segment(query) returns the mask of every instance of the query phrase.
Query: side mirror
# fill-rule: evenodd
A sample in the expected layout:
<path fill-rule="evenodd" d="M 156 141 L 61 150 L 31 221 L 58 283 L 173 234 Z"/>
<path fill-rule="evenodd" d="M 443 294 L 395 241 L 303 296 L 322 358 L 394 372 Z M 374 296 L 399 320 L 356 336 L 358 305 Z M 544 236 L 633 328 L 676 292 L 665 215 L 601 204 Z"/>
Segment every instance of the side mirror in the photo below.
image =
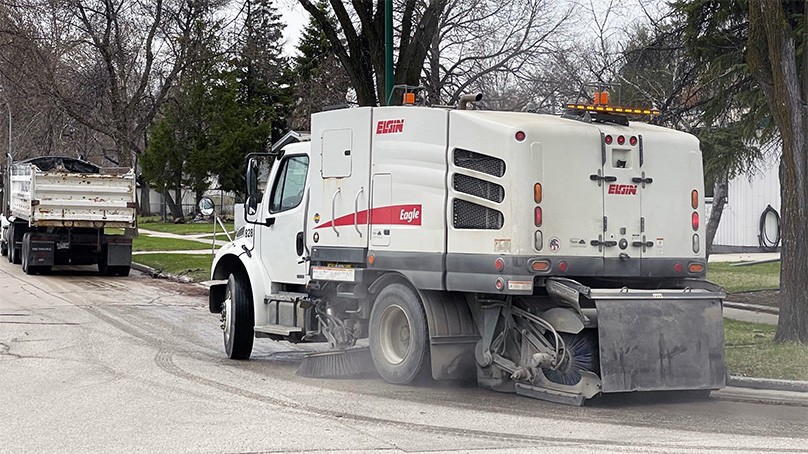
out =
<path fill-rule="evenodd" d="M 249 200 L 251 197 L 255 199 L 257 198 L 258 190 L 258 177 L 259 169 L 258 164 L 254 158 L 251 158 L 248 162 L 247 166 L 245 179 L 246 183 L 246 198 Z"/>
<path fill-rule="evenodd" d="M 250 195 L 245 202 L 245 214 L 250 216 L 254 216 L 257 212 L 257 207 L 258 203 L 257 199 L 254 195 Z"/>
<path fill-rule="evenodd" d="M 209 216 L 214 213 L 215 209 L 215 205 L 213 201 L 208 197 L 204 197 L 199 201 L 198 206 L 200 213 L 204 216 Z"/>

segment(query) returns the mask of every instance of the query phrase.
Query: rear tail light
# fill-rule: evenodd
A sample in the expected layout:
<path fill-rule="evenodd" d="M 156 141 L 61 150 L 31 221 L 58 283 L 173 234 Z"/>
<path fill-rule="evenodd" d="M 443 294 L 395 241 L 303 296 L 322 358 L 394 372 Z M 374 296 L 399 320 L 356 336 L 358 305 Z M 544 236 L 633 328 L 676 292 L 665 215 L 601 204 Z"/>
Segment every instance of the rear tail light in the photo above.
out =
<path fill-rule="evenodd" d="M 504 288 L 504 279 L 502 278 L 498 278 L 495 283 L 495 286 L 497 290 L 503 290 Z"/>
<path fill-rule="evenodd" d="M 539 182 L 534 185 L 534 199 L 535 203 L 541 203 L 542 199 L 542 186 Z"/>
<path fill-rule="evenodd" d="M 523 131 L 519 131 L 515 133 L 515 139 L 520 142 L 525 140 L 526 136 L 526 135 Z"/>
<path fill-rule="evenodd" d="M 560 261 L 558 269 L 562 272 L 566 272 L 568 268 L 568 266 L 567 262 L 563 261 Z"/>
<path fill-rule="evenodd" d="M 683 268 L 682 264 L 677 262 L 674 266 L 674 271 L 677 273 L 681 273 Z"/>
<path fill-rule="evenodd" d="M 698 191 L 694 189 L 691 193 L 691 205 L 693 209 L 697 209 L 698 207 Z"/>
<path fill-rule="evenodd" d="M 606 145 L 611 145 L 613 140 L 612 136 L 610 135 L 606 135 L 604 139 Z"/>
<path fill-rule="evenodd" d="M 495 261 L 495 267 L 497 271 L 503 271 L 504 267 L 504 262 L 502 258 L 497 258 Z"/>
<path fill-rule="evenodd" d="M 541 227 L 542 223 L 542 211 L 541 207 L 535 207 L 534 214 L 534 222 L 536 227 Z"/>
<path fill-rule="evenodd" d="M 698 212 L 693 212 L 692 217 L 692 227 L 694 231 L 697 231 L 699 228 L 699 217 Z"/>
<path fill-rule="evenodd" d="M 619 145 L 623 145 L 625 142 L 625 137 L 621 135 L 619 137 L 618 135 L 617 141 Z"/>
<path fill-rule="evenodd" d="M 637 137 L 635 136 L 631 136 L 629 140 L 630 145 L 634 146 L 635 145 L 637 144 Z"/>

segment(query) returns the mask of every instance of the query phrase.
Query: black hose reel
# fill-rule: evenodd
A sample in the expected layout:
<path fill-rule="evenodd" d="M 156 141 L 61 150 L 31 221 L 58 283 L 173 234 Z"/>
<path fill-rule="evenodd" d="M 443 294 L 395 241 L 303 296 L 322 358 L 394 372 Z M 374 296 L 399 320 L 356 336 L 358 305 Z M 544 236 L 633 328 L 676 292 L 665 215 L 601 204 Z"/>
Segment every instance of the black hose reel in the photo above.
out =
<path fill-rule="evenodd" d="M 769 252 L 776 252 L 777 249 L 781 240 L 780 215 L 771 205 L 768 205 L 761 214 L 759 226 L 759 244 L 762 250 Z M 768 229 L 766 227 L 769 220 L 774 220 L 776 228 L 776 234 L 774 238 L 770 238 Z"/>

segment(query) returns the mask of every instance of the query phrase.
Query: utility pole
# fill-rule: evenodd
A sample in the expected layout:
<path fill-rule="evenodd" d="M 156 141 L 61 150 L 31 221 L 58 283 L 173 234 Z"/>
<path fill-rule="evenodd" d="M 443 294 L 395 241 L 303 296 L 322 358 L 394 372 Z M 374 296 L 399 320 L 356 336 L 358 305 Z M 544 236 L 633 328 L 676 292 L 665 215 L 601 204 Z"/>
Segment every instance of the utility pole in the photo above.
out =
<path fill-rule="evenodd" d="M 5 102 L 8 112 L 8 158 L 11 159 L 12 157 L 12 115 L 10 106 L 9 102 Z"/>
<path fill-rule="evenodd" d="M 386 104 L 390 103 L 394 84 L 393 75 L 393 26 L 392 13 L 393 7 L 392 0 L 385 0 L 385 96 Z"/>

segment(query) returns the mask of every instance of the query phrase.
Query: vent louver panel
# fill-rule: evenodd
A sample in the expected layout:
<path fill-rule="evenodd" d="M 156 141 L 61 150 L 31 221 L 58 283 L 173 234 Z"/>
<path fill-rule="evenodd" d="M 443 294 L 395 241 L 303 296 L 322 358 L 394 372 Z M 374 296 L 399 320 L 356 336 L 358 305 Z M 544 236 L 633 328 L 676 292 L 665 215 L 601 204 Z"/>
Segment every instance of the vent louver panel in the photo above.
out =
<path fill-rule="evenodd" d="M 460 199 L 453 199 L 453 227 L 459 229 L 478 229 L 497 230 L 502 228 L 504 223 L 504 216 L 500 211 Z"/>
<path fill-rule="evenodd" d="M 454 149 L 454 165 L 464 168 L 484 173 L 501 178 L 505 172 L 505 162 L 501 159 L 467 150 L 461 149 Z"/>
<path fill-rule="evenodd" d="M 505 190 L 501 185 L 476 178 L 456 173 L 453 177 L 453 184 L 455 191 L 482 198 L 498 203 L 503 202 Z"/>

